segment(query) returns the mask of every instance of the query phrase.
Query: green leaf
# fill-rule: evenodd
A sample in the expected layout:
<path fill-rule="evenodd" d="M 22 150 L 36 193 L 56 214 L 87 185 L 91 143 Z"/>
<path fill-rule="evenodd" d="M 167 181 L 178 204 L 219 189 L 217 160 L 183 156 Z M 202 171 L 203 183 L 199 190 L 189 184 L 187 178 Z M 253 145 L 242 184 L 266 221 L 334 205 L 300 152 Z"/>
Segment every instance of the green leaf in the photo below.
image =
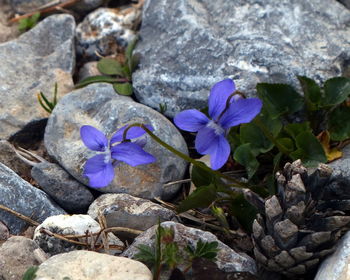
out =
<path fill-rule="evenodd" d="M 194 249 L 189 246 L 188 244 L 187 249 L 187 250 L 191 256 L 192 260 L 194 258 L 205 258 L 214 261 L 219 251 L 218 246 L 218 242 L 215 241 L 211 242 L 204 242 L 200 239 L 199 239 L 196 245 L 196 248 Z"/>
<path fill-rule="evenodd" d="M 28 268 L 26 272 L 24 274 L 22 280 L 34 280 L 36 277 L 36 273 L 39 268 L 38 266 L 33 266 L 29 268 Z"/>
<path fill-rule="evenodd" d="M 133 88 L 131 83 L 114 83 L 113 86 L 115 90 L 118 94 L 128 96 L 132 95 L 133 91 Z"/>
<path fill-rule="evenodd" d="M 170 269 L 174 269 L 181 260 L 179 253 L 179 249 L 177 244 L 173 242 L 174 243 L 170 243 L 166 244 L 164 249 L 163 250 L 163 254 L 164 262 L 168 265 Z"/>
<path fill-rule="evenodd" d="M 292 139 L 285 137 L 281 138 L 276 139 L 277 143 L 285 148 L 286 151 L 290 152 L 294 150 L 294 143 Z"/>
<path fill-rule="evenodd" d="M 257 213 L 257 210 L 250 203 L 246 201 L 243 195 L 244 194 L 239 194 L 232 200 L 231 201 L 230 210 L 232 215 L 236 217 L 239 222 L 246 230 L 251 231 L 252 225 L 253 222 L 256 217 Z"/>
<path fill-rule="evenodd" d="M 312 131 L 309 123 L 307 122 L 303 122 L 305 123 L 291 123 L 284 126 L 284 131 L 286 132 L 295 140 L 298 135 L 304 132 L 310 132 Z"/>
<path fill-rule="evenodd" d="M 210 184 L 215 182 L 217 178 L 215 175 L 195 165 L 192 167 L 191 178 L 191 179 L 194 184 L 197 188 L 203 186 L 207 186 Z M 205 163 L 201 162 L 199 162 L 199 164 L 205 166 Z"/>
<path fill-rule="evenodd" d="M 31 28 L 35 26 L 39 20 L 40 18 L 40 14 L 41 16 L 40 12 L 37 12 L 34 14 L 30 17 L 29 16 L 31 26 L 30 26 Z"/>
<path fill-rule="evenodd" d="M 268 139 L 257 125 L 253 123 L 245 123 L 247 124 L 242 124 L 240 128 L 240 142 L 244 144 L 242 145 L 250 144 L 251 153 L 249 153 L 255 156 L 259 155 L 258 154 L 267 152 L 273 148 L 274 144 Z"/>
<path fill-rule="evenodd" d="M 249 181 L 258 169 L 259 165 L 259 163 L 256 159 L 254 154 L 250 143 L 246 143 L 246 144 L 241 145 L 238 147 L 236 149 L 233 156 L 235 160 L 236 161 L 245 167 L 246 170 L 248 175 L 248 179 Z"/>
<path fill-rule="evenodd" d="M 117 60 L 109 58 L 103 58 L 97 63 L 97 67 L 100 72 L 106 75 L 118 75 L 123 77 L 124 75 L 123 69 L 122 66 Z"/>
<path fill-rule="evenodd" d="M 270 114 L 273 119 L 278 117 L 284 114 L 290 114 L 299 111 L 302 107 L 304 102 L 302 97 L 295 91 L 293 87 L 285 84 L 275 84 L 261 83 L 257 85 L 257 90 L 258 96 L 262 99 L 264 106 Z"/>
<path fill-rule="evenodd" d="M 342 106 L 337 108 L 330 114 L 328 125 L 328 130 L 330 134 L 331 139 L 334 141 L 343 141 L 349 138 L 350 138 L 350 107 Z"/>
<path fill-rule="evenodd" d="M 290 155 L 293 160 L 301 159 L 304 164 L 308 166 L 314 166 L 320 163 L 326 163 L 327 159 L 322 146 L 315 136 L 310 132 L 302 132 L 295 138 L 296 142 L 297 150 L 291 153 Z"/>
<path fill-rule="evenodd" d="M 94 76 L 88 77 L 82 80 L 82 81 L 75 85 L 75 88 L 81 88 L 93 83 L 112 83 L 119 82 L 119 80 L 115 78 L 108 76 L 104 76 L 100 75 L 102 76 Z"/>
<path fill-rule="evenodd" d="M 138 54 L 134 54 L 131 59 L 131 65 L 130 63 L 129 67 L 132 73 L 133 72 L 134 72 L 138 66 L 139 64 L 140 59 L 140 55 Z"/>
<path fill-rule="evenodd" d="M 201 207 L 208 207 L 216 198 L 217 197 L 216 188 L 214 184 L 209 184 L 209 185 L 196 188 L 194 192 L 190 194 L 187 198 L 180 203 L 177 210 L 179 213 L 184 212 L 190 209 Z"/>
<path fill-rule="evenodd" d="M 313 80 L 307 77 L 303 76 L 298 76 L 298 78 L 303 90 L 306 104 L 308 109 L 311 110 L 316 110 L 318 109 L 318 105 L 321 98 L 321 90 L 317 83 Z"/>
<path fill-rule="evenodd" d="M 146 245 L 142 244 L 139 245 L 135 247 L 140 251 L 134 255 L 134 258 L 139 261 L 146 263 L 150 265 L 154 265 L 155 263 L 155 259 L 156 257 L 154 252 L 154 248 L 152 248 Z"/>
<path fill-rule="evenodd" d="M 137 43 L 138 39 L 137 37 L 129 43 L 125 51 L 125 56 L 127 60 L 131 62 L 132 58 L 132 54 L 135 47 Z"/>
<path fill-rule="evenodd" d="M 331 107 L 339 104 L 345 101 L 350 94 L 350 80 L 349 78 L 341 77 L 338 77 L 327 80 L 324 85 L 324 94 L 321 99 L 320 105 L 323 107 Z"/>

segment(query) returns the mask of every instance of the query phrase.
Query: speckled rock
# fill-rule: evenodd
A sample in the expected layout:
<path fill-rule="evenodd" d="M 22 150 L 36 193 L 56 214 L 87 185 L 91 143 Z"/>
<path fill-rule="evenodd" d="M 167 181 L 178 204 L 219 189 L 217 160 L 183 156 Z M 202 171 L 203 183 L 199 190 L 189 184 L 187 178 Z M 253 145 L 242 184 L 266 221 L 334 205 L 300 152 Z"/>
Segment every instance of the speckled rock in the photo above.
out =
<path fill-rule="evenodd" d="M 79 70 L 78 76 L 78 80 L 79 82 L 88 77 L 93 76 L 102 75 L 102 73 L 100 73 L 97 67 L 97 61 L 92 61 L 84 64 Z"/>
<path fill-rule="evenodd" d="M 74 70 L 75 59 L 74 44 L 73 46 L 75 24 L 73 16 L 65 14 L 48 17 L 31 30 L 25 33 L 15 40 L 0 44 L 0 75 L 1 79 L 0 96 L 0 138 L 5 139 L 18 130 L 31 120 L 40 119 L 47 116 L 47 112 L 41 107 L 37 100 L 37 94 L 40 90 L 51 99 L 53 94 L 54 84 L 58 82 L 58 98 L 62 97 L 65 93 L 71 90 L 73 86 L 71 75 Z"/>
<path fill-rule="evenodd" d="M 126 258 L 107 255 L 89 251 L 73 251 L 73 252 L 57 255 L 52 257 L 40 265 L 36 275 L 36 280 L 61 280 L 65 277 L 74 280 L 143 280 L 152 280 L 152 274 L 146 266 L 140 262 Z"/>
<path fill-rule="evenodd" d="M 138 7 L 130 6 L 126 6 L 123 8 L 114 9 L 110 8 L 100 8 L 92 12 L 88 15 L 85 18 L 77 27 L 76 31 L 77 47 L 77 54 L 88 60 L 98 60 L 97 51 L 100 55 L 105 56 L 113 54 L 126 47 L 136 36 L 136 28 L 139 24 L 141 20 L 141 9 Z"/>
<path fill-rule="evenodd" d="M 30 239 L 20 236 L 14 236 L 5 241 L 0 248 L 0 279 L 5 280 L 16 280 L 22 279 L 22 277 L 25 272 L 29 267 L 38 265 L 42 262 L 42 258 L 39 256 L 45 256 L 45 254 L 38 246 L 35 242 Z"/>
<path fill-rule="evenodd" d="M 17 155 L 15 150 L 12 144 L 5 140 L 0 140 L 0 162 L 2 163 L 18 174 L 18 175 L 30 178 L 31 170 L 32 166 L 25 162 Z"/>
<path fill-rule="evenodd" d="M 81 246 L 59 239 L 44 232 L 43 233 L 42 228 L 51 232 L 63 235 L 81 235 L 98 233 L 101 229 L 100 225 L 88 215 L 56 215 L 48 218 L 35 229 L 33 240 L 47 253 L 50 255 L 54 255 L 75 250 L 81 247 Z M 108 244 L 123 247 L 125 246 L 113 233 L 108 233 L 107 236 Z M 112 254 L 121 252 L 120 249 L 111 249 L 110 252 Z M 86 242 L 86 237 L 82 238 L 78 238 L 79 241 Z M 95 241 L 88 237 L 88 242 L 95 242 Z M 97 243 L 101 243 L 101 236 L 97 241 Z"/>
<path fill-rule="evenodd" d="M 212 233 L 193 228 L 187 227 L 179 223 L 173 222 L 164 222 L 160 225 L 167 228 L 172 227 L 174 231 L 174 242 L 176 242 L 179 247 L 180 254 L 185 253 L 185 247 L 188 245 L 195 247 L 200 238 L 203 242 L 211 242 L 216 241 L 219 243 L 218 247 L 219 251 L 217 255 L 216 263 L 219 269 L 226 272 L 245 271 L 255 275 L 257 272 L 255 261 L 247 255 L 238 253 L 217 239 L 217 237 Z M 122 256 L 133 258 L 134 255 L 139 251 L 136 247 L 142 244 L 150 246 L 154 245 L 155 237 L 156 225 L 139 235 L 128 249 L 123 252 Z M 179 269 L 185 269 L 180 264 Z"/>
<path fill-rule="evenodd" d="M 7 226 L 0 221 L 0 241 L 7 240 L 10 236 L 9 230 Z"/>
<path fill-rule="evenodd" d="M 140 122 L 152 125 L 155 129 L 154 133 L 170 145 L 186 154 L 188 149 L 183 138 L 174 125 L 162 115 L 148 107 L 130 100 L 129 98 L 117 95 L 111 84 L 93 84 L 80 90 L 74 91 L 60 100 L 50 117 L 45 131 L 45 145 L 50 155 L 56 159 L 65 170 L 82 183 L 88 184 L 88 179 L 83 176 L 83 167 L 87 159 L 97 153 L 86 148 L 80 138 L 80 126 L 85 125 L 92 125 L 110 136 L 118 129 L 125 125 Z M 119 164 L 115 169 L 115 178 L 109 186 L 97 189 L 102 192 L 127 193 L 135 196 L 149 199 L 160 195 L 165 199 L 170 198 L 179 188 L 178 184 L 164 188 L 163 184 L 167 182 L 182 179 L 187 165 L 184 161 L 153 141 L 146 135 L 147 144 L 144 149 L 156 157 L 156 163 L 132 167 L 123 163 Z"/>
<path fill-rule="evenodd" d="M 346 145 L 342 150 L 343 154 L 342 158 L 336 160 L 328 164 L 333 170 L 333 174 L 334 176 L 341 175 L 350 180 L 350 145 Z"/>
<path fill-rule="evenodd" d="M 135 51 L 141 54 L 140 69 L 133 74 L 133 83 L 137 99 L 142 103 L 157 109 L 160 103 L 166 103 L 168 108 L 166 114 L 172 116 L 186 108 L 202 108 L 206 106 L 210 87 L 224 78 L 232 78 L 240 90 L 253 97 L 257 82 L 285 82 L 298 85 L 296 75 L 305 75 L 320 81 L 345 73 L 349 67 L 350 51 L 349 45 L 350 31 L 348 23 L 350 19 L 350 12 L 335 0 L 315 0 L 311 1 L 299 0 L 289 1 L 263 0 L 238 0 L 234 1 L 220 0 L 216 1 L 208 0 L 181 0 L 177 1 L 167 0 L 152 1 L 146 0 L 144 6 L 140 40 Z"/>
<path fill-rule="evenodd" d="M 350 232 L 343 236 L 341 240 L 338 242 L 336 251 L 330 256 L 325 260 L 323 262 L 320 266 L 316 275 L 315 280 L 350 280 Z"/>
<path fill-rule="evenodd" d="M 346 7 L 350 9 L 350 0 L 337 0 L 344 5 Z"/>
<path fill-rule="evenodd" d="M 5 206 L 38 222 L 41 222 L 49 216 L 61 214 L 65 214 L 65 211 L 50 199 L 47 194 L 28 183 L 7 167 L 0 162 L 0 204 Z M 18 234 L 25 228 L 26 222 L 3 210 L 0 210 L 0 219 L 10 230 L 12 234 Z"/>
<path fill-rule="evenodd" d="M 175 214 L 174 212 L 148 200 L 139 198 L 126 194 L 104 194 L 99 197 L 90 205 L 88 213 L 92 218 L 97 219 L 99 213 L 105 216 L 108 227 L 125 227 L 140 230 L 145 230 L 158 223 L 159 218 L 161 222 L 175 219 Z"/>
<path fill-rule="evenodd" d="M 21 14 L 30 12 L 36 10 L 42 6 L 51 4 L 53 0 L 7 0 L 11 6 L 14 11 Z M 90 11 L 102 5 L 103 4 L 103 0 L 81 0 L 76 3 L 65 7 L 67 9 L 75 11 L 79 13 L 82 13 Z"/>
<path fill-rule="evenodd" d="M 43 162 L 38 164 L 33 167 L 31 173 L 32 177 L 36 180 L 39 185 L 51 198 L 59 204 L 62 208 L 71 213 L 85 213 L 91 203 L 93 202 L 94 198 L 90 190 L 84 185 L 80 183 L 71 176 L 63 169 L 59 165 L 52 163 L 47 162 Z"/>

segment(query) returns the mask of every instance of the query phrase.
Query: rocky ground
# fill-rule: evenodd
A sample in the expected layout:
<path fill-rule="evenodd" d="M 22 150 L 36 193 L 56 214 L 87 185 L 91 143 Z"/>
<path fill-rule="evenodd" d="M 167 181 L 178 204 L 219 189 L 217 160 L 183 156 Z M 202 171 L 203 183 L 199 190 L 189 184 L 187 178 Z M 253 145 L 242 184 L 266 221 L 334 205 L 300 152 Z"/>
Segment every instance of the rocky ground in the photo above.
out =
<path fill-rule="evenodd" d="M 349 76 L 350 46 L 350 2 L 345 0 L 242 1 L 148 0 L 136 2 L 118 1 L 81 0 L 59 9 L 53 9 L 32 29 L 20 35 L 17 23 L 8 23 L 15 15 L 29 13 L 53 2 L 45 0 L 0 0 L 0 245 L 0 280 L 20 279 L 30 266 L 39 266 L 36 279 L 54 280 L 123 279 L 152 279 L 152 272 L 143 264 L 133 259 L 139 244 L 152 245 L 159 219 L 164 227 L 172 227 L 182 252 L 188 244 L 195 246 L 199 239 L 208 242 L 217 241 L 219 250 L 216 262 L 216 277 L 212 274 L 210 279 L 283 279 L 283 276 L 261 270 L 253 257 L 251 239 L 239 229 L 227 244 L 210 232 L 204 216 L 199 218 L 190 212 L 187 217 L 178 215 L 168 202 L 178 198 L 183 186 L 176 182 L 188 175 L 188 164 L 154 142 L 147 135 L 145 150 L 158 158 L 155 163 L 134 167 L 121 163 L 115 169 L 116 176 L 108 187 L 99 189 L 88 188 L 88 179 L 82 175 L 84 163 L 94 154 L 84 146 L 79 133 L 80 127 L 87 124 L 97 128 L 109 136 L 120 127 L 137 122 L 152 124 L 156 135 L 186 155 L 190 151 L 184 138 L 171 121 L 173 116 L 183 109 L 205 107 L 209 88 L 218 81 L 228 77 L 233 79 L 242 91 L 254 96 L 257 82 L 283 82 L 297 86 L 296 75 L 305 75 L 320 82 L 335 76 Z M 127 44 L 140 35 L 135 52 L 140 54 L 140 66 L 133 75 L 134 97 L 118 96 L 110 83 L 98 83 L 76 90 L 74 84 L 86 77 L 100 74 L 95 63 L 102 56 L 121 56 Z M 350 260 L 348 249 L 350 241 L 347 233 L 334 249 L 335 253 L 320 264 L 315 280 L 350 279 L 347 271 Z M 58 84 L 58 102 L 52 114 L 48 114 L 36 100 L 39 90 L 51 98 L 55 83 Z M 350 149 L 348 145 L 342 158 L 330 164 L 336 174 L 350 179 Z M 203 275 L 194 273 L 185 279 L 208 279 Z M 112 227 L 118 228 L 114 233 L 103 231 Z M 169 279 L 169 273 L 164 272 L 161 279 Z M 165 112 L 160 113 L 160 105 L 166 105 Z"/>

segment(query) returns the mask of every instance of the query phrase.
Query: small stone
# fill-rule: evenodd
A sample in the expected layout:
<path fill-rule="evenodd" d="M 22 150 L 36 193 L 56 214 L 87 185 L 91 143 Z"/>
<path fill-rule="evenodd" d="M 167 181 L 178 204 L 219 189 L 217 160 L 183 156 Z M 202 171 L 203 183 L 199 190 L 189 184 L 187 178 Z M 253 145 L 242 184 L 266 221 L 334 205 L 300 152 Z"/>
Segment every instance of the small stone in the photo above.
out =
<path fill-rule="evenodd" d="M 285 249 L 292 247 L 296 242 L 297 240 L 298 231 L 298 227 L 289 220 L 287 219 L 280 222 L 278 222 L 274 225 L 275 233 L 275 239 L 279 247 Z"/>
<path fill-rule="evenodd" d="M 33 239 L 44 251 L 50 255 L 54 255 L 75 250 L 80 247 L 79 245 L 62 240 L 50 235 L 50 232 L 62 235 L 83 235 L 85 236 L 77 239 L 81 242 L 85 243 L 88 248 L 95 242 L 95 238 L 91 239 L 91 235 L 95 235 L 101 231 L 101 226 L 88 215 L 56 215 L 48 218 L 36 228 Z M 106 239 L 108 245 L 116 245 L 120 247 L 124 247 L 124 245 L 113 233 L 108 233 Z M 109 253 L 113 254 L 122 252 L 119 249 L 115 250 L 111 249 Z M 101 236 L 96 242 L 101 244 Z"/>
<path fill-rule="evenodd" d="M 93 219 L 97 220 L 100 213 L 106 218 L 108 228 L 109 227 L 124 227 L 143 231 L 157 224 L 159 220 L 161 222 L 175 219 L 175 213 L 174 212 L 148 200 L 139 198 L 126 194 L 104 194 L 99 197 L 90 205 L 88 213 Z"/>
<path fill-rule="evenodd" d="M 306 246 L 306 248 L 309 252 L 310 251 L 314 250 L 322 244 L 326 243 L 332 240 L 332 233 L 330 232 L 315 232 L 304 237 L 298 244 L 298 246 Z"/>
<path fill-rule="evenodd" d="M 100 8 L 92 12 L 84 18 L 84 20 L 78 25 L 76 30 L 77 48 L 77 54 L 88 60 L 95 60 L 98 58 L 96 52 L 102 56 L 106 56 L 114 54 L 118 52 L 118 50 L 125 48 L 130 42 L 136 38 L 136 31 L 135 31 L 141 20 L 141 11 L 139 6 L 126 6 L 125 7 L 116 9 L 108 8 Z"/>
<path fill-rule="evenodd" d="M 173 147 L 186 154 L 188 153 L 186 143 L 181 134 L 169 120 L 162 115 L 148 107 L 130 100 L 130 99 L 116 94 L 112 85 L 103 83 L 96 83 L 70 93 L 59 101 L 49 119 L 45 134 L 45 145 L 49 154 L 69 173 L 83 184 L 88 185 L 88 178 L 83 176 L 83 168 L 87 160 L 96 154 L 84 145 L 80 136 L 80 128 L 84 125 L 92 125 L 110 137 L 116 130 L 128 124 L 138 123 L 151 124 L 154 129 L 154 134 Z M 170 199 L 180 188 L 180 184 L 164 187 L 165 183 L 182 179 L 187 167 L 187 163 L 151 139 L 148 135 L 143 135 L 146 142 L 144 149 L 156 158 L 155 163 L 133 167 L 121 162 L 115 169 L 115 176 L 111 184 L 97 190 L 106 193 L 127 193 L 139 197 L 149 199 L 160 196 L 164 199 Z"/>
<path fill-rule="evenodd" d="M 0 163 L 0 204 L 5 206 L 21 214 L 31 218 L 33 221 L 41 222 L 49 216 L 61 214 L 65 214 L 65 211 L 50 199 L 47 194 L 28 183 L 7 167 Z M 0 210 L 0 221 L 6 224 L 12 234 L 17 234 L 24 230 L 26 223 L 21 219 L 3 210 Z"/>
<path fill-rule="evenodd" d="M 22 277 L 25 272 L 29 267 L 39 265 L 40 263 L 35 256 L 34 250 L 41 250 L 35 242 L 30 239 L 20 236 L 14 236 L 5 241 L 0 248 L 0 279 L 8 280 L 13 279 L 22 279 Z M 43 254 L 45 252 L 40 252 Z"/>
<path fill-rule="evenodd" d="M 287 268 L 293 266 L 295 264 L 295 260 L 289 255 L 287 251 L 281 251 L 281 253 L 274 257 L 274 260 L 281 266 L 285 268 Z"/>
<path fill-rule="evenodd" d="M 88 188 L 84 185 L 80 183 L 66 172 L 66 171 L 56 164 L 47 162 L 43 162 L 36 165 L 32 168 L 31 174 L 41 188 L 55 201 L 65 210 L 70 213 L 85 213 L 91 203 L 93 202 L 94 198 L 92 194 Z"/>
<path fill-rule="evenodd" d="M 269 257 L 272 257 L 276 255 L 280 250 L 280 249 L 277 245 L 276 247 L 275 241 L 270 235 L 266 235 L 261 241 L 261 246 L 264 250 L 266 254 L 268 254 Z"/>
<path fill-rule="evenodd" d="M 334 161 L 328 164 L 333 170 L 333 176 L 341 175 L 350 180 L 350 145 L 346 145 L 342 150 L 343 155 L 342 156 L 341 158 Z"/>
<path fill-rule="evenodd" d="M 163 222 L 160 226 L 167 228 L 173 228 L 174 232 L 174 238 L 173 242 L 179 246 L 179 253 L 180 257 L 185 253 L 185 249 L 187 245 L 195 248 L 198 241 L 200 239 L 204 242 L 211 242 L 215 241 L 219 243 L 218 247 L 219 251 L 217 255 L 215 263 L 216 263 L 219 269 L 225 272 L 233 272 L 242 271 L 248 272 L 254 275 L 257 273 L 255 261 L 245 254 L 236 252 L 220 241 L 218 240 L 216 236 L 209 232 L 203 231 L 199 229 L 188 227 L 176 222 Z M 137 237 L 129 248 L 122 253 L 122 256 L 132 258 L 140 251 L 136 248 L 142 244 L 152 246 L 155 241 L 155 233 L 158 226 L 156 225 L 141 234 Z M 186 264 L 181 264 L 177 267 L 182 270 L 185 269 Z"/>
<path fill-rule="evenodd" d="M 306 251 L 306 246 L 300 246 L 302 247 L 297 247 L 290 250 L 290 254 L 299 262 L 306 260 L 312 257 L 313 255 L 313 253 L 309 252 Z"/>
<path fill-rule="evenodd" d="M 152 280 L 152 273 L 143 263 L 123 257 L 119 257 L 88 251 L 81 250 L 57 255 L 52 257 L 39 266 L 38 270 L 36 273 L 36 280 L 61 280 L 68 277 L 69 279 L 76 280 L 82 279 L 87 280 L 105 280 L 109 279 L 118 280 Z"/>
<path fill-rule="evenodd" d="M 3 223 L 0 220 L 0 241 L 2 241 L 7 240 L 10 236 L 8 227 Z"/>
<path fill-rule="evenodd" d="M 266 215 L 270 222 L 273 223 L 281 218 L 283 213 L 281 206 L 279 202 L 279 201 L 275 195 L 274 194 L 271 198 L 267 199 L 265 203 L 265 207 Z"/>

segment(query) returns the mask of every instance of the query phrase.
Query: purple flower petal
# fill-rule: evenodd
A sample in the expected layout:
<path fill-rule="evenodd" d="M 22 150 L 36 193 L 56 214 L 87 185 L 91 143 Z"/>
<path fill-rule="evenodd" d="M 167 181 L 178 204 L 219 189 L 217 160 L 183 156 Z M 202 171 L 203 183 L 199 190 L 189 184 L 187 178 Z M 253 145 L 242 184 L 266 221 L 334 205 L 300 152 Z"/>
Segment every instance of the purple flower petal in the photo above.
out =
<path fill-rule="evenodd" d="M 140 127 L 134 126 L 129 129 L 126 136 L 126 139 L 133 139 L 141 136 L 145 134 L 146 133 L 144 129 Z M 111 139 L 111 144 L 118 142 L 122 142 L 124 133 L 125 129 L 130 125 L 125 125 L 114 134 Z M 150 125 L 145 125 L 149 130 L 154 131 L 154 128 Z"/>
<path fill-rule="evenodd" d="M 222 167 L 226 162 L 229 156 L 230 152 L 230 146 L 228 142 L 224 136 L 220 134 L 216 134 L 214 129 L 207 127 L 200 130 L 197 135 L 195 142 L 195 145 L 198 152 L 202 154 L 210 154 L 211 168 L 216 170 Z"/>
<path fill-rule="evenodd" d="M 98 188 L 105 187 L 110 184 L 114 177 L 114 170 L 112 165 L 111 162 L 105 160 L 107 156 L 103 154 L 99 154 L 87 160 L 87 162 L 85 163 L 83 175 L 89 178 L 89 185 L 92 187 Z"/>
<path fill-rule="evenodd" d="M 153 163 L 156 159 L 150 154 L 146 152 L 138 145 L 134 143 L 130 142 L 124 142 L 112 147 L 111 149 L 112 153 L 112 158 L 127 163 L 128 165 L 135 166 L 142 164 L 146 164 Z"/>
<path fill-rule="evenodd" d="M 176 126 L 183 130 L 191 132 L 195 132 L 199 130 L 205 126 L 208 122 L 209 120 L 206 115 L 199 111 L 194 109 L 189 109 L 191 110 L 185 110 L 177 114 L 174 119 L 174 124 L 175 122 Z"/>
<path fill-rule="evenodd" d="M 209 114 L 213 120 L 216 120 L 225 108 L 228 97 L 236 90 L 234 82 L 230 79 L 226 79 L 224 80 L 219 82 L 214 85 L 211 90 L 208 103 L 209 105 Z"/>
<path fill-rule="evenodd" d="M 225 112 L 219 121 L 220 125 L 225 129 L 244 123 L 247 123 L 253 120 L 260 112 L 262 107 L 262 101 L 258 98 L 250 98 L 248 99 L 241 99 L 231 104 L 229 109 Z"/>
<path fill-rule="evenodd" d="M 80 132 L 81 138 L 86 147 L 94 151 L 105 151 L 105 150 L 108 146 L 108 140 L 104 134 L 102 132 L 97 129 L 93 127 L 88 125 L 85 125 L 80 128 Z"/>

